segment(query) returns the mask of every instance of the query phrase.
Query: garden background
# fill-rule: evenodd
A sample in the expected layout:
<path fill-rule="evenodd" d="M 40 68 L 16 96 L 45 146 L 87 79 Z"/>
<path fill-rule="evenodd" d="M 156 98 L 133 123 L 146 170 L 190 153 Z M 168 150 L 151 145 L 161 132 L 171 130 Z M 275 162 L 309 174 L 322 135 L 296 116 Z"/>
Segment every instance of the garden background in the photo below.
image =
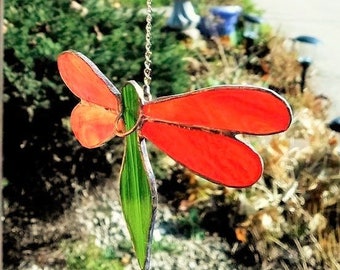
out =
<path fill-rule="evenodd" d="M 293 108 L 294 120 L 290 129 L 285 133 L 264 138 L 245 138 L 259 151 L 264 160 L 265 170 L 263 178 L 251 188 L 239 190 L 214 185 L 190 173 L 156 150 L 151 148 L 151 159 L 157 178 L 160 203 L 154 237 L 152 263 L 154 269 L 292 269 L 336 269 L 339 265 L 339 167 L 340 163 L 338 135 L 328 128 L 326 119 L 330 103 L 327 97 L 317 95 L 307 86 L 302 93 L 300 88 L 301 70 L 295 50 L 288 46 L 289 42 L 285 37 L 275 36 L 270 26 L 262 24 L 260 36 L 249 51 L 242 36 L 244 24 L 242 15 L 236 27 L 237 43 L 232 45 L 227 37 L 194 39 L 166 28 L 166 20 L 163 15 L 156 13 L 154 18 L 153 39 L 153 70 L 152 95 L 162 96 L 219 84 L 251 84 L 269 87 L 288 99 Z M 7 0 L 5 4 L 4 97 L 4 184 L 3 189 L 4 235 L 4 264 L 6 269 L 137 269 L 131 244 L 121 215 L 117 190 L 117 179 L 124 145 L 119 138 L 98 149 L 84 150 L 75 140 L 69 128 L 69 114 L 77 101 L 61 81 L 56 68 L 56 57 L 63 50 L 72 49 L 81 51 L 96 63 L 118 88 L 128 79 L 142 81 L 144 54 L 144 2 L 128 1 L 121 2 L 113 1 L 22 1 Z M 262 14 L 251 1 L 202 1 L 193 4 L 200 15 L 206 15 L 210 5 L 227 4 L 240 4 L 245 13 Z M 155 8 L 170 5 L 169 1 L 154 1 Z"/>

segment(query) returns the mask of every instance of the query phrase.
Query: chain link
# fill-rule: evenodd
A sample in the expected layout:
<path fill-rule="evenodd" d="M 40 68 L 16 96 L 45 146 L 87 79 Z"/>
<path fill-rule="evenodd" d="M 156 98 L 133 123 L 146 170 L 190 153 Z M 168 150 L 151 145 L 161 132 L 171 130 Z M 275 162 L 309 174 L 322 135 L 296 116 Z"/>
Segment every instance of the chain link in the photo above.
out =
<path fill-rule="evenodd" d="M 151 100 L 152 98 L 150 90 L 150 86 L 152 78 L 151 77 L 151 71 L 152 73 L 151 66 L 152 62 L 151 58 L 152 54 L 151 48 L 152 44 L 151 42 L 152 20 L 152 0 L 146 0 L 147 9 L 146 10 L 146 25 L 145 29 L 146 33 L 145 38 L 145 51 L 144 72 L 144 91 L 145 99 L 147 100 Z"/>

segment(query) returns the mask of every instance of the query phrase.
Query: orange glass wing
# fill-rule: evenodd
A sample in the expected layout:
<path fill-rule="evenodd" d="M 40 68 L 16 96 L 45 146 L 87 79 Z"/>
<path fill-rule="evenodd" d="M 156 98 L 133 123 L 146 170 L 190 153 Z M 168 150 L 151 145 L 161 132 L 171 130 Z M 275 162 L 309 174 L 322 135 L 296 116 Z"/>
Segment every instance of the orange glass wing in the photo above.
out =
<path fill-rule="evenodd" d="M 289 126 L 291 121 L 291 110 L 287 102 L 274 92 L 264 88 L 249 86 L 218 86 L 184 94 L 162 98 L 145 104 L 142 108 L 142 113 L 147 121 L 155 121 L 172 123 L 190 127 L 195 127 L 237 133 L 260 135 L 272 134 L 286 130 Z"/>
<path fill-rule="evenodd" d="M 98 68 L 94 63 L 81 53 L 72 51 L 66 51 L 58 56 L 58 67 L 61 77 L 72 93 L 81 99 L 81 102 L 76 106 L 72 112 L 70 121 L 72 129 L 77 139 L 84 147 L 91 148 L 97 147 L 114 137 L 118 130 L 123 131 L 123 122 L 119 121 L 117 125 L 117 120 L 121 111 L 121 95 L 118 90 Z"/>
<path fill-rule="evenodd" d="M 91 103 L 93 103 L 108 109 L 120 111 L 121 105 L 121 95 L 119 91 L 91 60 L 79 52 L 71 51 L 65 51 L 59 55 L 57 61 L 58 67 L 61 77 L 72 93 L 81 99 Z"/>
<path fill-rule="evenodd" d="M 180 163 L 199 175 L 213 182 L 231 187 L 246 187 L 252 185 L 261 177 L 263 169 L 262 161 L 259 155 L 255 152 L 249 146 L 233 137 L 226 136 L 222 134 L 214 133 L 198 129 L 192 129 L 164 123 L 156 122 L 145 122 L 140 131 L 142 136 L 154 143 L 161 150 Z"/>
<path fill-rule="evenodd" d="M 93 104 L 87 103 L 79 103 L 73 110 L 71 114 L 70 123 L 75 136 L 82 146 L 89 148 L 94 148 L 100 146 L 104 143 L 111 139 L 115 136 L 116 132 L 116 124 L 115 120 L 118 114 L 115 114 L 111 111 L 99 106 Z"/>
<path fill-rule="evenodd" d="M 263 168 L 260 156 L 249 146 L 235 138 L 235 134 L 241 133 L 245 134 L 262 135 L 278 133 L 287 129 L 291 122 L 292 114 L 288 103 L 276 93 L 267 89 L 250 86 L 218 86 L 189 93 L 158 99 L 142 106 L 143 124 L 140 131 L 140 135 L 145 137 L 178 162 L 200 175 L 214 182 L 231 187 L 244 187 L 249 186 L 256 182 L 261 176 Z"/>

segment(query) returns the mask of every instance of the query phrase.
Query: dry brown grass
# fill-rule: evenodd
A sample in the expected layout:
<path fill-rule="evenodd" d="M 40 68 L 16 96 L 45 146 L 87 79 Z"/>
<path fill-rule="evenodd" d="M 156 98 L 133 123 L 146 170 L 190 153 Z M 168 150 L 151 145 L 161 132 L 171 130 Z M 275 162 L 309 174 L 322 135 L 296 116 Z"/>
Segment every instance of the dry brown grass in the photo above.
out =
<path fill-rule="evenodd" d="M 193 72 L 193 82 L 199 86 L 209 82 L 242 84 L 244 83 L 269 86 L 285 96 L 293 108 L 294 118 L 289 130 L 281 134 L 256 138 L 248 138 L 263 157 L 265 166 L 264 178 L 251 188 L 244 190 L 222 190 L 218 187 L 204 181 L 191 180 L 187 198 L 181 205 L 183 210 L 208 200 L 213 195 L 224 193 L 227 201 L 236 200 L 240 203 L 240 214 L 247 216 L 235 229 L 239 241 L 255 245 L 260 254 L 266 259 L 261 266 L 269 270 L 275 260 L 280 260 L 282 269 L 287 269 L 293 266 L 299 269 L 308 269 L 321 266 L 325 269 L 340 269 L 340 218 L 339 214 L 340 204 L 339 198 L 340 160 L 339 135 L 328 128 L 326 120 L 330 103 L 327 97 L 317 96 L 307 86 L 303 94 L 300 89 L 300 78 L 301 68 L 296 60 L 296 53 L 286 44 L 290 42 L 281 37 L 272 37 L 269 43 L 270 53 L 261 58 L 254 56 L 245 57 L 241 47 L 232 49 L 222 40 L 215 40 L 200 50 L 197 59 L 200 72 Z M 250 60 L 263 70 L 257 76 L 250 70 L 245 68 Z M 281 260 L 283 255 L 289 258 L 293 252 L 300 260 L 294 261 Z"/>

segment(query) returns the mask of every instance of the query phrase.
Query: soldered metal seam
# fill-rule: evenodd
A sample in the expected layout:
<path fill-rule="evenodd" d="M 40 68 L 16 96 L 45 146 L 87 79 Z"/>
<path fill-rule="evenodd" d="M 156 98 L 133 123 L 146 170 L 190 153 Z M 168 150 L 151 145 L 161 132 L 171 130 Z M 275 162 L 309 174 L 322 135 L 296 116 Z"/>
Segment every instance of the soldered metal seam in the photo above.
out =
<path fill-rule="evenodd" d="M 150 122 L 166 124 L 168 125 L 177 127 L 189 130 L 195 130 L 202 131 L 215 134 L 231 137 L 235 137 L 238 134 L 240 134 L 240 132 L 236 132 L 224 130 L 214 129 L 202 126 L 196 125 L 189 125 L 176 122 L 156 119 L 152 119 L 145 116 L 141 117 L 140 116 L 141 126 L 143 126 L 144 122 Z"/>

